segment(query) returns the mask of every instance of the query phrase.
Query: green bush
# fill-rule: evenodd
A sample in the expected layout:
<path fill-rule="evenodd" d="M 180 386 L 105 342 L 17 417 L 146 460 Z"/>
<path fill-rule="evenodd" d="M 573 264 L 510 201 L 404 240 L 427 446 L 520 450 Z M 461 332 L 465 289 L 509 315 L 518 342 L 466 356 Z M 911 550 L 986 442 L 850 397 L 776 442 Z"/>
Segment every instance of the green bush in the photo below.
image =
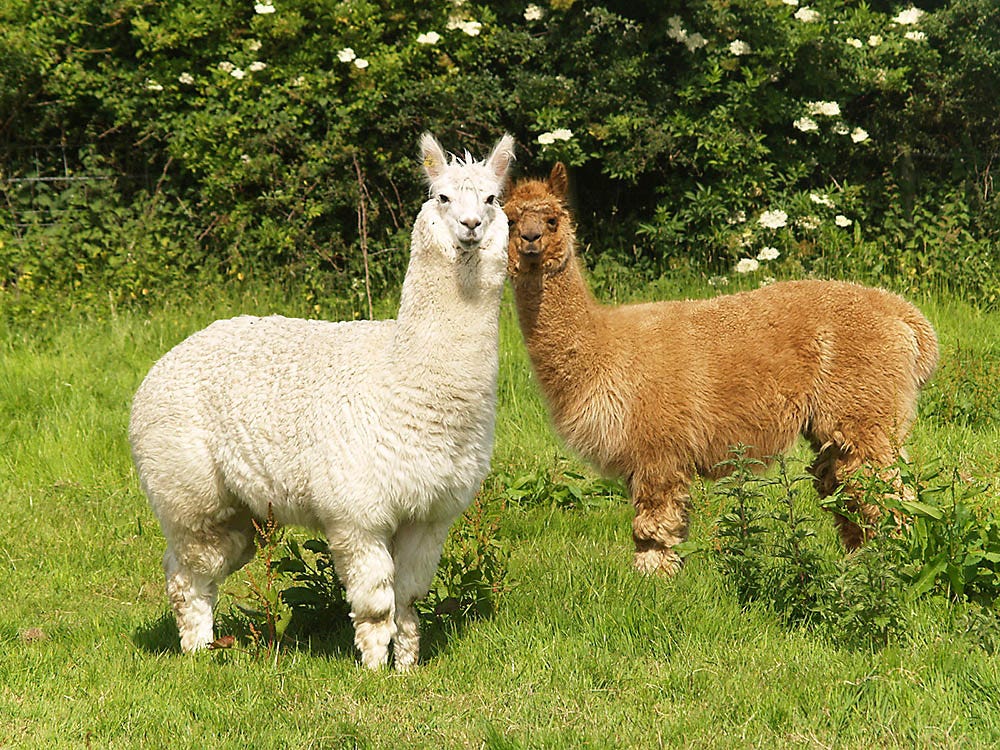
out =
<path fill-rule="evenodd" d="M 5 213 L 0 212 L 0 283 L 5 299 L 64 294 L 119 303 L 182 291 L 192 278 L 208 281 L 257 275 L 297 285 L 322 313 L 328 294 L 355 295 L 366 264 L 376 292 L 397 285 L 404 266 L 407 234 L 422 193 L 414 152 L 419 131 L 433 129 L 449 147 L 484 152 L 502 129 L 516 134 L 522 171 L 539 174 L 560 158 L 572 166 L 582 241 L 647 276 L 674 270 L 728 275 L 736 262 L 771 247 L 779 253 L 775 274 L 847 275 L 909 289 L 958 288 L 980 304 L 996 305 L 1000 283 L 992 261 L 1000 241 L 1000 212 L 990 171 L 999 153 L 1000 14 L 993 0 L 946 0 L 921 15 L 901 4 L 848 5 L 830 0 L 801 5 L 753 0 L 637 3 L 554 0 L 535 4 L 378 0 L 276 0 L 275 4 L 227 0 L 207 6 L 125 0 L 9 0 L 0 10 L 0 151 Z M 39 177 L 58 178 L 46 183 L 9 182 Z"/>

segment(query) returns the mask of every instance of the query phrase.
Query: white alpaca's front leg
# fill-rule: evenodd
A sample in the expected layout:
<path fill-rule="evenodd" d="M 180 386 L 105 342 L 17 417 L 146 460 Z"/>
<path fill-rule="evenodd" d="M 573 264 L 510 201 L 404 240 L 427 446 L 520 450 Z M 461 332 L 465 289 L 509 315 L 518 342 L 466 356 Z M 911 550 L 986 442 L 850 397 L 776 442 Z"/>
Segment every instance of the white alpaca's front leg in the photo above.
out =
<path fill-rule="evenodd" d="M 163 563 L 166 576 L 166 589 L 175 617 L 180 637 L 181 650 L 185 653 L 190 653 L 208 646 L 213 640 L 213 609 L 218 586 L 211 579 L 191 572 L 181 567 L 172 551 L 168 550 L 164 557 Z"/>
<path fill-rule="evenodd" d="M 355 631 L 355 644 L 360 652 L 362 664 L 367 668 L 376 669 L 387 665 L 389 644 L 396 632 L 393 584 L 394 580 L 394 567 L 387 541 L 362 531 L 327 533 L 336 571 L 345 587 Z"/>
<path fill-rule="evenodd" d="M 426 595 L 438 567 L 443 545 L 451 526 L 450 522 L 439 523 L 415 523 L 399 528 L 394 539 L 394 553 L 396 573 L 395 594 L 395 618 L 397 630 L 393 640 L 394 656 L 394 666 L 399 671 L 407 671 L 418 662 L 420 641 L 419 620 L 414 603 Z"/>

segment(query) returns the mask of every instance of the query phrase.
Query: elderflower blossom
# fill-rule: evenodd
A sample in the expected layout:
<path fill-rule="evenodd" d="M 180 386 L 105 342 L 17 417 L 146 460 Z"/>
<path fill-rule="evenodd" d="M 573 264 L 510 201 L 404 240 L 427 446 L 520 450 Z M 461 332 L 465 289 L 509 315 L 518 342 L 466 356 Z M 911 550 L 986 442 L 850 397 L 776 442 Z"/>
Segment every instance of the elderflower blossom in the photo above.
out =
<path fill-rule="evenodd" d="M 818 229 L 821 224 L 820 218 L 813 216 L 806 216 L 796 220 L 796 226 L 808 231 Z"/>
<path fill-rule="evenodd" d="M 536 4 L 529 4 L 526 8 L 523 15 L 526 21 L 537 21 L 542 19 L 544 15 L 544 10 Z"/>
<path fill-rule="evenodd" d="M 241 69 L 235 66 L 230 72 L 231 76 L 238 80 L 242 80 L 245 76 L 245 72 Z"/>
<path fill-rule="evenodd" d="M 756 259 L 750 258 L 741 258 L 734 268 L 737 273 L 744 274 L 758 270 L 760 264 Z"/>
<path fill-rule="evenodd" d="M 863 43 L 860 39 L 856 38 L 848 38 L 845 43 L 849 46 L 859 49 L 863 48 Z"/>
<path fill-rule="evenodd" d="M 349 63 L 355 60 L 356 56 L 355 52 L 351 47 L 347 47 L 340 50 L 337 55 L 339 61 L 345 63 Z"/>
<path fill-rule="evenodd" d="M 811 201 L 815 203 L 826 207 L 833 208 L 834 204 L 832 200 L 827 196 L 820 194 L 814 193 L 810 193 L 810 197 Z"/>
<path fill-rule="evenodd" d="M 839 214 L 834 217 L 834 222 L 836 226 L 844 228 L 849 227 L 854 222 L 843 214 Z"/>
<path fill-rule="evenodd" d="M 185 85 L 189 85 L 194 83 L 194 79 L 192 75 L 188 72 L 182 72 L 178 77 L 178 82 Z"/>
<path fill-rule="evenodd" d="M 257 3 L 254 7 L 255 13 L 261 15 L 273 14 L 276 10 L 274 5 L 270 3 Z"/>
<path fill-rule="evenodd" d="M 441 37 L 438 33 L 434 31 L 419 34 L 416 40 L 417 44 L 433 45 L 440 41 Z"/>
<path fill-rule="evenodd" d="M 247 45 L 247 49 L 251 52 L 256 52 L 260 50 L 262 45 L 260 41 L 255 39 L 250 39 Z"/>
<path fill-rule="evenodd" d="M 751 52 L 751 46 L 747 43 L 738 39 L 731 42 L 729 46 L 730 53 L 736 56 L 740 56 L 748 54 Z"/>
<path fill-rule="evenodd" d="M 821 16 L 817 11 L 807 7 L 801 7 L 795 12 L 794 17 L 798 20 L 805 23 L 818 22 Z"/>
<path fill-rule="evenodd" d="M 913 6 L 899 13 L 891 20 L 894 22 L 901 25 L 910 25 L 918 23 L 921 18 L 926 13 L 922 10 Z"/>
<path fill-rule="evenodd" d="M 810 114 L 815 115 L 820 115 L 834 117 L 840 115 L 840 108 L 838 103 L 830 101 L 817 101 L 815 102 L 807 102 L 806 107 Z"/>
<path fill-rule="evenodd" d="M 867 131 L 860 127 L 856 127 L 850 134 L 851 140 L 855 143 L 860 143 L 865 141 L 869 139 L 869 135 Z"/>
<path fill-rule="evenodd" d="M 790 6 L 798 6 L 798 0 L 783 0 L 783 3 Z"/>
<path fill-rule="evenodd" d="M 158 92 L 163 90 L 163 86 L 154 80 L 148 78 L 145 84 L 145 88 L 150 91 Z"/>
<path fill-rule="evenodd" d="M 707 45 L 707 40 L 699 33 L 695 32 L 695 33 L 688 35 L 684 43 L 689 51 L 693 52 L 698 49 Z"/>
<path fill-rule="evenodd" d="M 231 62 L 227 61 L 223 61 L 218 64 L 218 68 L 225 73 L 229 73 L 235 69 L 235 65 Z"/>
<path fill-rule="evenodd" d="M 746 221 L 746 213 L 742 210 L 738 210 L 733 214 L 729 216 L 726 220 L 728 224 L 733 225 L 743 223 Z"/>
<path fill-rule="evenodd" d="M 905 33 L 904 36 L 907 40 L 914 41 L 923 41 L 926 39 L 926 35 L 923 31 L 912 30 Z"/>
<path fill-rule="evenodd" d="M 776 247 L 768 246 L 761 249 L 756 258 L 759 261 L 768 261 L 777 259 L 781 254 Z"/>
<path fill-rule="evenodd" d="M 459 29 L 469 36 L 479 36 L 482 26 L 480 22 L 472 20 L 463 20 L 453 17 L 448 20 L 447 28 L 450 30 Z"/>
<path fill-rule="evenodd" d="M 675 15 L 670 17 L 667 21 L 668 27 L 666 32 L 668 37 L 680 43 L 684 43 L 687 37 L 687 32 L 682 26 L 680 17 Z"/>
<path fill-rule="evenodd" d="M 536 142 L 543 145 L 550 145 L 558 140 L 567 141 L 573 137 L 573 134 L 571 130 L 562 128 L 564 129 L 557 129 L 553 131 L 540 134 Z"/>
<path fill-rule="evenodd" d="M 773 211 L 766 211 L 762 213 L 758 219 L 759 224 L 767 228 L 776 229 L 786 226 L 788 217 L 787 213 L 781 210 L 775 210 Z"/>
<path fill-rule="evenodd" d="M 839 135 L 848 135 L 850 131 L 848 126 L 842 122 L 838 122 L 834 124 L 833 129 L 834 134 Z"/>
<path fill-rule="evenodd" d="M 881 35 L 870 35 L 867 41 L 868 46 L 872 47 L 876 47 L 880 45 L 883 40 Z"/>
<path fill-rule="evenodd" d="M 796 119 L 793 123 L 794 127 L 802 132 L 818 131 L 818 125 L 812 118 L 806 117 Z"/>
<path fill-rule="evenodd" d="M 267 64 L 263 62 L 258 60 L 251 63 L 247 68 L 252 72 L 258 72 L 267 68 Z"/>
<path fill-rule="evenodd" d="M 353 62 L 354 66 L 359 69 L 364 69 L 368 67 L 370 63 L 366 59 L 362 58 L 356 58 Z"/>

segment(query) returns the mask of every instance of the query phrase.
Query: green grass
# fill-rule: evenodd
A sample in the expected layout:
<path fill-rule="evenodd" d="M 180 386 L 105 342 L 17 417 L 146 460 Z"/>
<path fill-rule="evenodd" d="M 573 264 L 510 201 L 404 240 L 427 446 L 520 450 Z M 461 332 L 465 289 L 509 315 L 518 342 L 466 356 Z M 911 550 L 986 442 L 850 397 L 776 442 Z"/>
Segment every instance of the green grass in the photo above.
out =
<path fill-rule="evenodd" d="M 631 571 L 630 507 L 610 499 L 587 509 L 508 504 L 499 531 L 511 551 L 508 591 L 494 616 L 427 639 L 423 665 L 412 674 L 370 673 L 356 666 L 348 622 L 331 623 L 329 635 L 286 648 L 277 660 L 243 648 L 182 657 L 163 591 L 160 563 L 163 539 L 135 479 L 125 431 L 131 395 L 151 363 L 177 341 L 215 318 L 240 312 L 301 314 L 300 305 L 268 294 L 216 299 L 191 308 L 87 317 L 0 330 L 0 466 L 3 472 L 0 538 L 0 748 L 70 747 L 283 748 L 397 747 L 946 748 L 992 747 L 1000 741 L 1000 671 L 995 657 L 954 636 L 945 604 L 922 603 L 905 638 L 880 650 L 848 649 L 805 629 L 788 629 L 766 607 L 741 607 L 716 568 L 697 555 L 675 580 L 640 578 Z M 940 332 L 944 357 L 908 450 L 915 463 L 935 461 L 991 483 L 980 503 L 995 511 L 1000 440 L 993 397 L 1000 389 L 1000 318 L 942 299 L 921 304 Z M 551 432 L 521 345 L 509 299 L 503 310 L 501 382 L 494 478 L 487 482 L 486 502 L 497 502 L 505 478 L 565 466 L 592 475 L 562 452 Z M 704 538 L 720 508 L 717 496 L 697 491 L 692 534 Z M 224 586 L 223 609 L 240 593 L 240 573 Z"/>

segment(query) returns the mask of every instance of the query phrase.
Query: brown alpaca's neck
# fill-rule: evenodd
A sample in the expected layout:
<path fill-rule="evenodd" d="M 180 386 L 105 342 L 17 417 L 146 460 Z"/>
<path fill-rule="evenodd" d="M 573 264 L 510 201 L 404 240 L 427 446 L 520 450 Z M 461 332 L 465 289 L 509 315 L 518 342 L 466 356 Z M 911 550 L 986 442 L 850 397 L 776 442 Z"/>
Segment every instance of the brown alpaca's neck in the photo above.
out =
<path fill-rule="evenodd" d="M 581 389 L 589 390 L 589 380 L 597 365 L 603 360 L 601 340 L 601 307 L 593 297 L 586 283 L 578 259 L 572 255 L 563 268 L 552 275 L 533 275 L 515 279 L 514 286 L 519 322 L 529 355 L 543 392 L 552 407 L 557 411 L 580 395 Z"/>

